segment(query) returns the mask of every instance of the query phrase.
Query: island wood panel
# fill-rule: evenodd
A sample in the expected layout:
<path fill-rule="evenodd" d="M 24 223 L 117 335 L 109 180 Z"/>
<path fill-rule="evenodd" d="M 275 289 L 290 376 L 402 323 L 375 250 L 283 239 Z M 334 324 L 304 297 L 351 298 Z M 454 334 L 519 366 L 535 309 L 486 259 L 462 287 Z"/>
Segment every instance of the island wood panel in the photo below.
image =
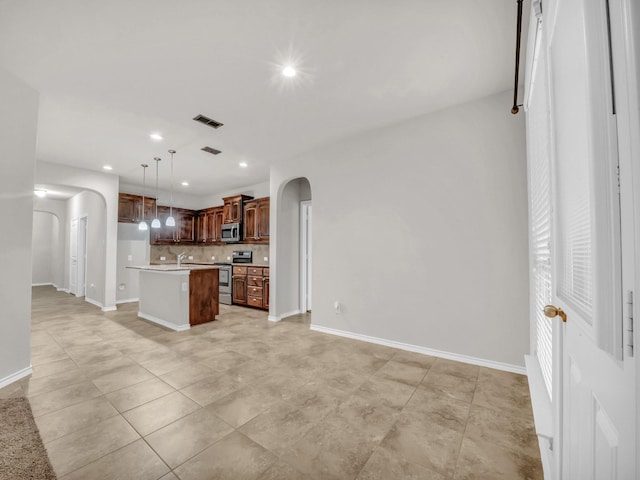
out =
<path fill-rule="evenodd" d="M 219 269 L 212 269 L 210 270 L 191 270 L 189 278 L 189 313 L 190 325 L 195 325 L 215 320 L 216 315 L 219 313 L 219 304 L 218 300 L 219 292 Z"/>

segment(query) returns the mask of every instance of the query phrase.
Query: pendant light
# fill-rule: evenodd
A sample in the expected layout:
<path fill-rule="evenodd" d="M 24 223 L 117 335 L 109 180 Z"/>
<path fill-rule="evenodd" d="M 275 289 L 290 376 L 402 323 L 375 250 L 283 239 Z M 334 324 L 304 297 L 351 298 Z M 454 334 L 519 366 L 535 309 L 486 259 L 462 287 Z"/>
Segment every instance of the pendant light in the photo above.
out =
<path fill-rule="evenodd" d="M 159 163 L 162 159 L 158 157 L 153 158 L 156 162 L 156 200 L 155 217 L 152 222 L 151 225 L 152 228 L 159 228 L 161 227 L 161 223 L 158 217 L 158 179 Z"/>
<path fill-rule="evenodd" d="M 144 231 L 148 230 L 148 225 L 144 218 L 145 210 L 145 204 L 146 182 L 146 168 L 149 166 L 146 164 L 140 164 L 143 168 L 143 183 L 142 206 L 142 219 L 138 227 L 139 231 Z"/>
<path fill-rule="evenodd" d="M 173 200 L 173 157 L 176 151 L 172 149 L 168 150 L 171 156 L 171 164 L 170 187 L 170 214 L 166 221 L 165 225 L 169 227 L 175 227 L 175 220 L 172 214 Z"/>

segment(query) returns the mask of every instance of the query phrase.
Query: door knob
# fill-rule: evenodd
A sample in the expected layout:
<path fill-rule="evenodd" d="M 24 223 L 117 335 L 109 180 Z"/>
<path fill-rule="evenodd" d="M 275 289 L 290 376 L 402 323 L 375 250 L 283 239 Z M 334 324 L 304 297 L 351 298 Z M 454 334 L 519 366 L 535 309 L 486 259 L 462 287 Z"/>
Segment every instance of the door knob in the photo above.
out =
<path fill-rule="evenodd" d="M 560 316 L 563 322 L 566 323 L 567 319 L 567 316 L 565 312 L 560 308 L 556 307 L 552 305 L 546 305 L 544 308 L 544 313 L 546 317 L 552 318 L 558 316 Z"/>

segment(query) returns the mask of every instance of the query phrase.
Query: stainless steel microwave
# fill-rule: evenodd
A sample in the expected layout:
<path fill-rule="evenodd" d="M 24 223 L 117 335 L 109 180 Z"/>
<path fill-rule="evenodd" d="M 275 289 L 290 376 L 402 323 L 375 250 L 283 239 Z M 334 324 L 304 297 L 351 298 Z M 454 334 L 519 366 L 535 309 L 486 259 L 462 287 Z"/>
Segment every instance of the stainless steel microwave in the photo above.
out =
<path fill-rule="evenodd" d="M 237 242 L 241 241 L 241 227 L 239 223 L 232 223 L 230 224 L 223 224 L 221 228 L 221 236 L 222 241 L 231 243 L 233 242 Z"/>

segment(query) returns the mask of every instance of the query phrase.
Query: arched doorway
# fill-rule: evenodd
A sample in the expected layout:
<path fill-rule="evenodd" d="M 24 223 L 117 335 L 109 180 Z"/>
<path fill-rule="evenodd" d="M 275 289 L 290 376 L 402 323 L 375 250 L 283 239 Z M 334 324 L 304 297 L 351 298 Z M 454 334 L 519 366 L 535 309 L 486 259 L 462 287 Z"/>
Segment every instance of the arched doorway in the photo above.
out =
<path fill-rule="evenodd" d="M 272 288 L 273 297 L 272 301 L 273 309 L 270 313 L 269 320 L 278 321 L 286 317 L 310 310 L 311 302 L 311 291 L 312 257 L 311 252 L 312 238 L 311 215 L 312 203 L 311 186 L 309 180 L 304 176 L 284 181 L 278 190 L 276 206 L 275 265 L 275 284 Z"/>
<path fill-rule="evenodd" d="M 102 193 L 89 189 L 84 189 L 74 186 L 49 183 L 37 183 L 35 187 L 46 192 L 45 197 L 34 199 L 34 256 L 39 245 L 47 240 L 38 237 L 38 231 L 47 228 L 47 221 L 42 225 L 38 225 L 48 215 L 57 217 L 58 221 L 57 237 L 51 245 L 50 251 L 42 256 L 43 260 L 48 255 L 51 260 L 51 275 L 53 279 L 49 282 L 41 282 L 34 279 L 37 272 L 34 258 L 34 274 L 33 283 L 51 283 L 58 289 L 84 298 L 87 302 L 92 303 L 104 309 L 106 294 L 107 247 L 106 243 L 107 221 L 107 200 Z"/>

